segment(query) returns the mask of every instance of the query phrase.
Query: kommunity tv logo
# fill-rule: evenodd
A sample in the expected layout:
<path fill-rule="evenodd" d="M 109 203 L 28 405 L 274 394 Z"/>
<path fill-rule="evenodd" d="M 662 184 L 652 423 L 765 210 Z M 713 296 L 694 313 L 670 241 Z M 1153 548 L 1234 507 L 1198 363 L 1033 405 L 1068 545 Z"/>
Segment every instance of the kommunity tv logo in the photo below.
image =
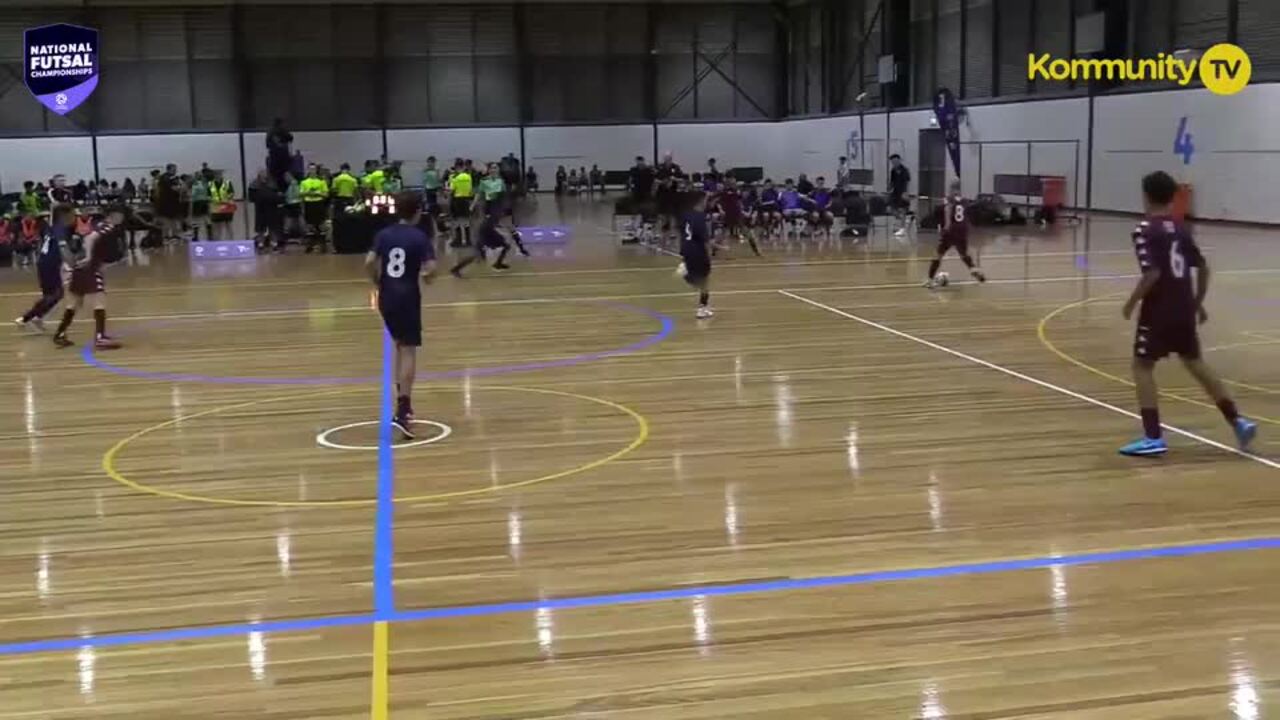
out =
<path fill-rule="evenodd" d="M 1249 82 L 1252 72 L 1251 60 L 1243 49 L 1234 44 L 1222 43 L 1211 47 L 1198 58 L 1184 60 L 1172 54 L 1159 53 L 1153 58 L 1110 59 L 1078 58 L 1054 58 L 1050 53 L 1028 54 L 1028 79 L 1064 82 L 1072 81 L 1109 80 L 1132 81 L 1165 81 L 1188 87 L 1197 77 L 1205 88 L 1218 95 L 1233 95 L 1242 90 Z"/>

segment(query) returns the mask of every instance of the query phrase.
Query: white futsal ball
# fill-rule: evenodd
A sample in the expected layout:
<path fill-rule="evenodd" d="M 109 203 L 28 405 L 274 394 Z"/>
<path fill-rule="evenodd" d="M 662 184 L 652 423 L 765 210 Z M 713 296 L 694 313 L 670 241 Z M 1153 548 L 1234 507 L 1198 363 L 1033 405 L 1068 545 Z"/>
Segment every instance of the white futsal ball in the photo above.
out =
<path fill-rule="evenodd" d="M 680 277 L 683 278 L 687 277 L 688 272 L 685 264 L 683 261 L 676 267 L 675 274 Z"/>
<path fill-rule="evenodd" d="M 938 273 L 935 277 L 936 284 L 940 287 L 945 287 L 949 285 L 949 274 L 944 271 Z"/>

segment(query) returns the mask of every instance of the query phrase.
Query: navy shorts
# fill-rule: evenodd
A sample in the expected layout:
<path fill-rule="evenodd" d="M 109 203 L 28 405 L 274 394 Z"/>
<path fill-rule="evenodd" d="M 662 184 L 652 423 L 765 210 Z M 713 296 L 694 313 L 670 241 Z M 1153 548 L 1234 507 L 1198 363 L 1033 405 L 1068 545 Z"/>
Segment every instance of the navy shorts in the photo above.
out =
<path fill-rule="evenodd" d="M 53 295 L 62 292 L 64 287 L 60 268 L 51 271 L 41 270 L 39 274 L 39 283 L 41 291 L 43 295 Z"/>
<path fill-rule="evenodd" d="M 393 339 L 400 345 L 412 347 L 420 347 L 422 343 L 421 326 L 421 306 L 419 301 L 402 301 L 396 298 L 384 298 L 380 295 L 379 302 L 379 310 L 387 330 Z"/>
<path fill-rule="evenodd" d="M 1186 360 L 1198 360 L 1201 356 L 1201 348 L 1195 319 L 1190 317 L 1187 321 L 1161 325 L 1148 325 L 1140 321 L 1135 334 L 1134 351 L 1135 358 L 1152 362 L 1157 361 L 1174 353 Z"/>
<path fill-rule="evenodd" d="M 695 253 L 691 254 L 684 254 L 682 257 L 686 270 L 685 281 L 691 284 L 699 284 L 707 279 L 711 273 L 711 264 L 710 260 L 705 253 Z"/>

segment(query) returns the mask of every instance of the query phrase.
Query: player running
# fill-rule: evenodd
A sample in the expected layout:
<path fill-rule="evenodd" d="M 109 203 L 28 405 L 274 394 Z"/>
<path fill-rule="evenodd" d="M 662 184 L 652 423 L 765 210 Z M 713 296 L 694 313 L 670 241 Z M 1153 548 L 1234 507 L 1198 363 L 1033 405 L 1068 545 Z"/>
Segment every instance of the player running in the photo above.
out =
<path fill-rule="evenodd" d="M 38 250 L 36 265 L 41 296 L 25 314 L 13 322 L 20 329 L 33 329 L 44 332 L 43 318 L 57 306 L 64 296 L 64 285 L 62 275 L 64 266 L 70 267 L 74 258 L 69 242 L 75 223 L 75 211 L 72 205 L 58 205 L 53 208 L 50 226 L 46 228 Z"/>
<path fill-rule="evenodd" d="M 377 305 L 387 331 L 395 344 L 394 372 L 397 398 L 394 425 L 408 440 L 414 437 L 412 427 L 414 416 L 411 399 L 416 370 L 416 355 L 421 343 L 421 295 L 420 282 L 430 282 L 434 275 L 436 263 L 433 243 L 418 226 L 421 216 L 421 198 L 414 193 L 401 193 L 396 200 L 396 211 L 399 222 L 380 231 L 375 237 L 373 248 L 367 255 L 365 263 L 366 271 L 377 289 Z"/>
<path fill-rule="evenodd" d="M 701 191 L 692 195 L 690 209 L 682 215 L 680 225 L 681 239 L 682 275 L 687 283 L 699 290 L 699 304 L 695 315 L 699 319 L 708 319 L 714 315 L 709 305 L 709 276 L 711 272 L 711 240 L 709 236 L 705 211 L 706 196 Z"/>
<path fill-rule="evenodd" d="M 1119 453 L 1129 456 L 1157 456 L 1167 451 L 1158 412 L 1158 389 L 1154 376 L 1155 363 L 1171 353 L 1177 353 L 1188 371 L 1211 397 L 1234 432 L 1241 450 L 1247 450 L 1257 431 L 1256 423 L 1243 418 L 1219 378 L 1202 359 L 1197 327 L 1208 320 L 1202 304 L 1208 290 L 1210 274 L 1207 263 L 1186 227 L 1170 215 L 1170 207 L 1177 189 L 1177 182 L 1165 172 L 1154 172 L 1142 180 L 1147 216 L 1133 232 L 1133 242 L 1142 277 L 1122 309 L 1126 321 L 1140 304 L 1134 347 L 1133 374 L 1144 432 L 1143 437 L 1121 448 Z"/>

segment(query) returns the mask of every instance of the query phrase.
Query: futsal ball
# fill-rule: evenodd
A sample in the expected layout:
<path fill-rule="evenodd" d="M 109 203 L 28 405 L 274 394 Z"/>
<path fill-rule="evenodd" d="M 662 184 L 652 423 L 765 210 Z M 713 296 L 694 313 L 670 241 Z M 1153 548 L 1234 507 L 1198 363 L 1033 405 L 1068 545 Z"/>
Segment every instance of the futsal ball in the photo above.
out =
<path fill-rule="evenodd" d="M 949 285 L 949 274 L 944 271 L 939 273 L 935 276 L 935 280 L 938 286 L 945 287 Z"/>
<path fill-rule="evenodd" d="M 675 272 L 677 276 L 683 278 L 687 277 L 688 272 L 685 263 L 681 262 L 677 267 Z"/>

